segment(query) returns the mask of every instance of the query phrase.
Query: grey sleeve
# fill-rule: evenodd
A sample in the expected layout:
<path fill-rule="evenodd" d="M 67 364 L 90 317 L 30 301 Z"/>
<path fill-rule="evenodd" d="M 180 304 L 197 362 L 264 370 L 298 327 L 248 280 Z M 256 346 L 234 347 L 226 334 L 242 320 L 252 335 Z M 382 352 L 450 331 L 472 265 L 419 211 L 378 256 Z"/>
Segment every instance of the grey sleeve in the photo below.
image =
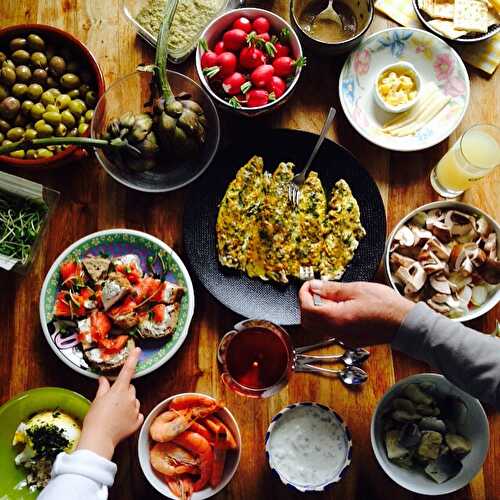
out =
<path fill-rule="evenodd" d="M 493 405 L 496 409 L 500 409 L 500 340 L 489 335 L 483 334 L 451 320 L 435 312 L 423 303 L 418 303 L 408 314 L 402 323 L 392 342 L 392 347 L 412 357 L 425 362 L 437 369 L 454 384 L 472 395 Z"/>

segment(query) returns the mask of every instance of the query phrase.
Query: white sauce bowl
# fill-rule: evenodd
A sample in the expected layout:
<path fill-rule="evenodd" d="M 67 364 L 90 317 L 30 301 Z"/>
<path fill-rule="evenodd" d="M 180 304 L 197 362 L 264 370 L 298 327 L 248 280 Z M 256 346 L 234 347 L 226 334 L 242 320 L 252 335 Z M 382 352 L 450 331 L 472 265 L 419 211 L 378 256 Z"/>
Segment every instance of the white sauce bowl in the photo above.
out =
<path fill-rule="evenodd" d="M 340 481 L 344 475 L 351 462 L 352 448 L 352 441 L 350 433 L 346 425 L 337 413 L 324 405 L 312 402 L 302 402 L 289 405 L 273 417 L 265 437 L 265 449 L 270 468 L 279 478 L 284 485 L 292 487 L 300 492 L 323 491 L 328 487 Z M 279 452 L 275 448 L 279 443 L 286 431 L 293 436 L 298 431 L 296 440 L 285 437 L 283 442 L 292 446 L 288 451 L 283 450 L 283 456 L 288 457 L 293 461 L 297 458 L 296 449 L 318 446 L 313 435 L 310 439 L 299 434 L 305 427 L 304 422 L 294 424 L 293 417 L 302 418 L 306 409 L 311 409 L 310 417 L 313 422 L 313 412 L 321 419 L 317 423 L 331 425 L 331 433 L 316 437 L 320 442 L 325 444 L 326 451 L 331 453 L 331 449 L 335 446 L 331 441 L 338 441 L 342 451 L 342 456 L 334 457 L 328 457 L 328 453 L 322 457 L 318 457 L 323 464 L 327 460 L 332 460 L 332 469 L 326 472 L 326 477 L 314 482 L 291 477 L 290 471 L 286 471 L 286 466 L 280 464 Z M 304 463 L 312 463 L 313 459 L 309 451 L 305 450 Z M 299 468 L 301 464 L 297 462 Z M 315 470 L 319 470 L 319 465 Z"/>

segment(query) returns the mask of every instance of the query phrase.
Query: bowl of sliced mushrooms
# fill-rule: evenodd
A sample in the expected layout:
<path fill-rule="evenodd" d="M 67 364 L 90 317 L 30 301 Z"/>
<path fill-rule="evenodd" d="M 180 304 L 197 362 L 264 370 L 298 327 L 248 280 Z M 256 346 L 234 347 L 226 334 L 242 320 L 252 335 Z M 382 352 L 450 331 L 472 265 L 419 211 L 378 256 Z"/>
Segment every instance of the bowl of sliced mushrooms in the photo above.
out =
<path fill-rule="evenodd" d="M 393 288 L 407 298 L 415 302 L 423 301 L 435 311 L 457 321 L 468 321 L 484 314 L 494 307 L 500 300 L 500 267 L 499 250 L 500 226 L 494 219 L 480 209 L 463 203 L 452 201 L 441 201 L 427 204 L 417 208 L 400 221 L 389 236 L 386 247 L 384 260 L 387 280 Z"/>
<path fill-rule="evenodd" d="M 450 493 L 467 485 L 478 473 L 486 457 L 489 440 L 489 430 L 487 417 L 479 401 L 461 390 L 439 374 L 428 373 L 415 375 L 402 380 L 389 389 L 376 407 L 371 424 L 371 442 L 377 461 L 388 476 L 401 486 L 416 493 L 435 496 Z"/>

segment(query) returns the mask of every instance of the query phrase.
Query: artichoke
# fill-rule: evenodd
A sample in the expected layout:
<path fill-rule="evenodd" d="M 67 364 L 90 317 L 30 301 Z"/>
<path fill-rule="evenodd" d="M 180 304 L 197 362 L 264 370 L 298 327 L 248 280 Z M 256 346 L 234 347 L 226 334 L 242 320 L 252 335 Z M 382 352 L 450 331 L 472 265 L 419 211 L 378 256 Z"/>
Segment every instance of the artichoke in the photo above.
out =
<path fill-rule="evenodd" d="M 168 54 L 168 40 L 171 24 L 178 4 L 178 0 L 166 2 L 163 20 L 160 31 L 153 70 L 155 75 L 154 81 L 159 95 L 154 100 L 153 110 L 155 118 L 157 137 L 163 150 L 181 159 L 189 158 L 197 155 L 206 137 L 206 119 L 203 109 L 198 103 L 191 99 L 189 94 L 184 93 L 174 96 L 168 81 L 166 69 Z"/>

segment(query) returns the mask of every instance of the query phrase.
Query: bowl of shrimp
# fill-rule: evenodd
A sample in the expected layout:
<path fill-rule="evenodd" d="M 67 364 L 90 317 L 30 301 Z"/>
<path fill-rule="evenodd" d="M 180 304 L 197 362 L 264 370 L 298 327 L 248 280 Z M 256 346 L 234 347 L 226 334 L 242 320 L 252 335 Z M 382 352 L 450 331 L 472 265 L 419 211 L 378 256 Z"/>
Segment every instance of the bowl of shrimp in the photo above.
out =
<path fill-rule="evenodd" d="M 212 497 L 222 490 L 231 480 L 238 467 L 241 454 L 241 436 L 236 420 L 223 403 L 209 396 L 198 393 L 182 393 L 166 399 L 158 404 L 147 416 L 141 429 L 138 442 L 138 455 L 141 468 L 148 481 L 159 492 L 169 499 L 202 500 Z"/>

